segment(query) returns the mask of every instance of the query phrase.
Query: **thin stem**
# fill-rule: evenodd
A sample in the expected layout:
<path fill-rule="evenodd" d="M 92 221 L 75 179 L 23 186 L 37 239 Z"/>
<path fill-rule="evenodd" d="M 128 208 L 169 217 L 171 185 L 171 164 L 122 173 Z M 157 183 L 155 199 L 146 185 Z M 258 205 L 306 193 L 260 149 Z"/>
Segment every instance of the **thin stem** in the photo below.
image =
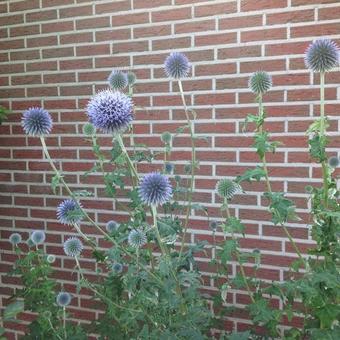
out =
<path fill-rule="evenodd" d="M 265 179 L 268 193 L 272 194 L 272 190 L 269 178 L 269 174 L 268 170 L 267 165 L 265 154 L 261 157 L 262 165 L 263 169 L 265 173 Z M 305 263 L 302 255 L 294 240 L 291 235 L 286 226 L 282 225 L 284 231 L 286 235 L 291 243 L 299 258 Z M 259 95 L 259 117 L 263 115 L 263 106 L 262 95 Z M 258 130 L 261 134 L 263 131 L 263 121 L 262 123 L 258 128 Z"/>
<path fill-rule="evenodd" d="M 66 340 L 67 338 L 66 323 L 66 308 L 64 305 L 63 310 L 63 322 L 64 336 Z"/>
<path fill-rule="evenodd" d="M 249 285 L 248 282 L 243 265 L 238 251 L 236 251 L 235 254 L 240 267 L 241 274 L 247 290 L 249 296 L 253 304 L 255 301 Z M 227 215 L 227 219 L 230 219 L 231 216 L 229 208 L 227 199 L 225 197 L 224 202 L 224 207 L 225 205 Z M 234 232 L 232 229 L 231 232 L 232 240 L 237 241 L 237 238 L 235 237 Z"/>
<path fill-rule="evenodd" d="M 130 158 L 126 148 L 123 142 L 122 136 L 119 134 L 118 134 L 115 136 L 122 151 L 123 152 L 128 163 L 129 168 L 131 172 L 132 180 L 134 188 L 137 183 L 138 185 L 139 177 L 138 173 L 133 163 Z M 135 183 L 134 181 L 135 179 Z"/>
<path fill-rule="evenodd" d="M 181 258 L 184 247 L 185 240 L 185 236 L 187 231 L 189 218 L 191 209 L 192 201 L 192 197 L 194 186 L 195 175 L 196 159 L 196 152 L 194 138 L 194 134 L 193 123 L 190 118 L 188 109 L 186 103 L 182 84 L 181 80 L 178 80 L 178 84 L 182 101 L 184 108 L 189 130 L 191 141 L 191 170 L 190 187 L 188 195 L 188 204 L 185 218 L 183 234 L 181 244 L 179 255 L 179 258 Z"/>
<path fill-rule="evenodd" d="M 48 317 L 47 319 L 52 330 L 58 339 L 63 340 L 64 340 L 68 339 L 65 337 L 65 339 L 64 339 L 60 336 L 57 334 L 57 332 L 53 326 L 53 325 L 50 319 Z"/>
<path fill-rule="evenodd" d="M 321 71 L 320 76 L 320 140 L 322 140 L 325 136 L 326 131 L 325 118 L 325 73 Z M 325 160 L 322 161 L 323 182 L 324 196 L 324 200 L 326 208 L 327 208 L 328 204 L 328 176 L 329 178 L 328 170 L 328 166 Z"/>

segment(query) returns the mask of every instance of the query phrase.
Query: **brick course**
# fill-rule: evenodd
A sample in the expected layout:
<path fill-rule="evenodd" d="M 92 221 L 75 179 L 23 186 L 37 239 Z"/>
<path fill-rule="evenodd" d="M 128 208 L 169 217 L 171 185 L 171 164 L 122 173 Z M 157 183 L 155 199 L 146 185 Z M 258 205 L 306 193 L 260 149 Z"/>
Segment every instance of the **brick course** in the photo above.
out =
<path fill-rule="evenodd" d="M 252 133 L 241 134 L 242 122 L 247 114 L 257 112 L 253 96 L 247 88 L 249 74 L 261 68 L 273 74 L 274 88 L 264 98 L 269 116 L 267 126 L 274 138 L 285 144 L 278 148 L 276 155 L 268 156 L 270 174 L 274 190 L 288 191 L 297 204 L 301 222 L 286 224 L 304 252 L 313 244 L 308 233 L 308 205 L 303 187 L 309 183 L 320 184 L 320 168 L 307 157 L 307 140 L 304 130 L 319 113 L 317 77 L 304 68 L 303 53 L 312 40 L 324 35 L 340 43 L 340 2 L 336 0 L 99 0 L 30 0 L 22 1 L 10 0 L 0 3 L 0 103 L 15 111 L 0 128 L 0 222 L 1 242 L 0 299 L 2 307 L 18 282 L 5 276 L 15 258 L 7 240 L 11 232 L 18 231 L 26 237 L 33 228 L 41 228 L 47 231 L 46 251 L 62 256 L 56 263 L 56 277 L 74 291 L 72 266 L 63 255 L 61 244 L 70 229 L 55 222 L 55 209 L 62 196 L 54 196 L 50 188 L 51 169 L 42 156 L 39 140 L 24 136 L 20 124 L 21 112 L 28 107 L 40 104 L 50 111 L 56 125 L 47 140 L 50 151 L 72 187 L 92 185 L 98 195 L 104 193 L 100 178 L 94 175 L 84 180 L 82 173 L 92 167 L 93 159 L 90 146 L 80 134 L 86 118 L 84 111 L 88 98 L 97 90 L 105 87 L 108 74 L 115 67 L 136 72 L 138 79 L 134 99 L 138 109 L 135 122 L 136 141 L 147 144 L 156 150 L 161 150 L 160 135 L 163 131 L 173 131 L 185 121 L 177 84 L 167 81 L 163 71 L 163 61 L 173 48 L 186 53 L 192 63 L 192 74 L 183 83 L 188 106 L 194 105 L 198 116 L 195 125 L 196 133 L 208 136 L 207 140 L 198 142 L 198 157 L 202 163 L 196 179 L 194 200 L 205 203 L 211 216 L 219 216 L 218 199 L 213 191 L 218 178 L 237 176 L 258 162 L 252 150 Z M 264 187 L 263 183 L 245 184 L 246 196 L 238 195 L 230 207 L 247 225 L 246 238 L 240 242 L 244 249 L 260 248 L 264 255 L 264 262 L 258 276 L 268 280 L 284 280 L 289 264 L 294 258 L 294 252 L 283 232 L 269 222 L 270 217 L 260 197 Z M 329 134 L 331 141 L 327 152 L 333 156 L 339 149 L 339 69 L 326 76 L 326 113 L 330 118 Z M 100 223 L 104 223 L 112 216 L 122 222 L 126 215 L 115 210 L 111 200 L 102 196 L 99 203 L 84 199 L 84 205 Z M 189 240 L 212 240 L 206 217 L 200 211 L 191 219 Z M 190 157 L 190 142 L 187 135 L 175 139 L 173 156 L 179 172 L 184 173 L 183 166 Z M 87 321 L 99 315 L 88 300 L 88 296 L 82 295 L 72 307 L 75 317 Z M 213 268 L 207 264 L 208 259 L 203 255 L 197 259 L 203 272 L 205 290 L 213 292 L 219 284 L 212 279 Z M 247 313 L 236 311 L 226 324 L 226 328 L 236 327 L 240 331 L 247 327 Z M 242 305 L 249 302 L 242 292 L 231 289 L 227 300 Z M 15 339 L 25 328 L 8 323 L 8 339 Z M 159 168 L 162 162 L 158 158 L 151 167 L 139 166 L 140 171 Z M 84 266 L 93 269 L 93 262 L 84 259 Z M 102 145 L 109 148 L 110 140 L 102 138 Z M 235 262 L 229 266 L 234 274 L 237 269 Z M 25 312 L 23 319 L 28 320 L 32 317 Z M 246 270 L 251 276 L 251 264 Z M 93 229 L 84 227 L 90 234 Z"/>

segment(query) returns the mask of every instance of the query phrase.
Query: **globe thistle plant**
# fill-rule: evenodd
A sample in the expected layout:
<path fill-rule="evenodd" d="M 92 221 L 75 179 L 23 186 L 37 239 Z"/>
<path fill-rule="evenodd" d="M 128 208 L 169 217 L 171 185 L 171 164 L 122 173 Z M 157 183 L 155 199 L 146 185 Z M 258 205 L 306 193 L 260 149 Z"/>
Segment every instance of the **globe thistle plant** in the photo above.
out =
<path fill-rule="evenodd" d="M 254 94 L 258 95 L 262 95 L 266 93 L 272 86 L 272 79 L 270 75 L 266 72 L 262 71 L 258 71 L 254 73 L 253 73 L 249 79 L 248 85 L 250 89 Z"/>
<path fill-rule="evenodd" d="M 82 220 L 83 216 L 82 207 L 80 203 L 72 199 L 67 199 L 60 203 L 57 209 L 57 218 L 60 223 L 67 225 L 72 225 L 77 224 Z"/>
<path fill-rule="evenodd" d="M 111 233 L 117 231 L 118 227 L 119 229 L 119 224 L 115 221 L 113 220 L 109 220 L 111 221 L 107 222 L 106 226 L 105 226 L 108 233 Z"/>
<path fill-rule="evenodd" d="M 340 163 L 340 159 L 338 158 L 339 157 L 333 156 L 328 159 L 328 163 L 330 167 L 334 168 L 338 167 Z"/>
<path fill-rule="evenodd" d="M 63 246 L 65 254 L 68 256 L 75 257 L 79 257 L 83 249 L 83 245 L 81 241 L 77 238 L 75 237 L 71 237 L 64 242 L 64 246 Z"/>
<path fill-rule="evenodd" d="M 182 78 L 187 77 L 188 74 L 191 66 L 189 61 L 187 57 L 182 53 L 177 52 L 173 52 L 166 58 L 164 66 L 165 72 L 168 77 L 178 79 Z"/>
<path fill-rule="evenodd" d="M 18 233 L 14 233 L 10 235 L 9 240 L 11 244 L 15 246 L 22 242 L 22 238 L 20 234 Z"/>
<path fill-rule="evenodd" d="M 109 76 L 108 79 L 109 84 L 113 90 L 120 90 L 120 91 L 124 89 L 128 86 L 128 77 L 126 73 L 120 70 L 113 70 Z"/>
<path fill-rule="evenodd" d="M 144 231 L 140 229 L 136 230 L 133 230 L 129 233 L 128 238 L 128 244 L 133 247 L 135 248 L 139 248 L 143 246 L 147 243 L 147 239 L 146 235 Z"/>
<path fill-rule="evenodd" d="M 164 169 L 165 173 L 170 174 L 172 174 L 174 170 L 174 165 L 175 164 L 171 163 L 168 162 L 164 164 Z"/>
<path fill-rule="evenodd" d="M 210 220 L 209 226 L 211 230 L 215 232 L 217 230 L 218 226 L 218 222 L 216 220 L 212 220 L 211 222 Z"/>
<path fill-rule="evenodd" d="M 45 232 L 40 230 L 35 230 L 37 231 L 33 231 L 33 232 L 30 237 L 30 238 L 34 245 L 38 245 L 44 243 L 44 242 L 46 238 Z"/>
<path fill-rule="evenodd" d="M 237 183 L 231 180 L 227 179 L 222 179 L 217 183 L 216 188 L 216 190 L 218 194 L 221 198 L 227 199 L 229 200 L 233 198 L 235 194 L 236 194 L 242 191 L 242 190 L 241 186 Z"/>
<path fill-rule="evenodd" d="M 96 131 L 95 127 L 90 123 L 86 123 L 83 127 L 83 134 L 90 137 L 94 135 L 95 135 Z"/>
<path fill-rule="evenodd" d="M 53 122 L 50 113 L 46 110 L 39 107 L 32 107 L 25 111 L 24 112 L 22 117 L 22 121 L 21 121 L 23 129 L 27 135 L 40 137 L 49 134 L 52 128 Z"/>
<path fill-rule="evenodd" d="M 157 172 L 153 172 L 146 175 L 141 179 L 139 188 L 138 190 L 139 196 L 142 202 L 150 206 L 156 206 L 161 205 L 167 202 L 171 199 L 172 195 L 172 189 L 171 184 L 168 177 Z"/>
<path fill-rule="evenodd" d="M 117 262 L 112 265 L 112 270 L 115 274 L 119 274 L 122 273 L 123 269 L 123 265 L 120 263 Z"/>
<path fill-rule="evenodd" d="M 135 74 L 135 73 L 130 71 L 130 72 L 127 73 L 127 77 L 128 83 L 129 86 L 133 86 L 136 82 L 137 78 Z"/>
<path fill-rule="evenodd" d="M 167 132 L 163 132 L 161 136 L 161 139 L 164 144 L 169 144 L 171 142 L 172 138 L 172 137 L 171 133 L 166 131 Z"/>
<path fill-rule="evenodd" d="M 56 256 L 52 254 L 49 254 L 46 259 L 48 263 L 52 264 L 53 263 L 56 261 Z"/>
<path fill-rule="evenodd" d="M 71 301 L 72 297 L 70 296 L 72 295 L 67 292 L 59 292 L 56 298 L 57 305 L 61 307 L 65 307 L 69 305 Z"/>
<path fill-rule="evenodd" d="M 118 91 L 104 90 L 92 97 L 87 106 L 87 114 L 91 123 L 98 129 L 105 133 L 114 133 L 114 134 L 123 132 L 133 120 L 133 104 L 131 99 L 124 94 Z"/>
<path fill-rule="evenodd" d="M 329 71 L 333 68 L 337 66 L 339 62 L 339 49 L 335 42 L 334 42 L 329 39 L 319 39 L 309 45 L 305 54 L 305 64 L 307 68 L 314 72 L 318 72 L 323 73 Z"/>

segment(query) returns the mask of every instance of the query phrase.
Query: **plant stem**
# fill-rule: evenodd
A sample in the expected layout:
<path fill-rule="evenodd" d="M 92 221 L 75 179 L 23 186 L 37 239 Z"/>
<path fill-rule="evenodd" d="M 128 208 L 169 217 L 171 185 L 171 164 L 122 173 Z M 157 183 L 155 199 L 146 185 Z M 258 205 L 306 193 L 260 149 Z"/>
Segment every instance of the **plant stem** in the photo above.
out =
<path fill-rule="evenodd" d="M 181 245 L 179 254 L 179 258 L 181 258 L 183 252 L 185 240 L 185 236 L 187 231 L 189 218 L 191 209 L 192 201 L 192 197 L 194 186 L 195 175 L 196 159 L 196 151 L 194 139 L 194 134 L 193 123 L 190 118 L 188 109 L 186 103 L 182 83 L 179 78 L 178 84 L 182 101 L 184 108 L 187 121 L 189 129 L 191 141 L 191 170 L 190 187 L 188 195 L 188 204 L 185 219 Z"/>
<path fill-rule="evenodd" d="M 66 323 L 66 308 L 64 305 L 63 310 L 63 322 L 64 336 L 66 340 L 67 338 Z"/>
<path fill-rule="evenodd" d="M 326 129 L 325 118 L 325 73 L 321 71 L 320 76 L 320 141 L 324 138 L 325 138 Z M 328 176 L 329 178 L 328 170 L 328 166 L 325 160 L 323 160 L 322 163 L 323 180 L 324 200 L 325 206 L 327 209 L 328 205 Z"/>
<path fill-rule="evenodd" d="M 133 186 L 137 185 L 139 180 L 139 176 L 137 171 L 132 161 L 131 160 L 123 142 L 122 136 L 119 134 L 116 135 L 116 140 L 117 140 L 122 151 L 123 152 L 128 163 L 129 169 L 130 169 L 132 178 Z M 134 182 L 134 178 L 135 180 L 137 182 Z"/>
<path fill-rule="evenodd" d="M 265 173 L 265 179 L 268 193 L 272 194 L 272 190 L 269 178 L 269 174 L 268 170 L 267 165 L 265 154 L 260 158 L 262 162 L 262 166 Z M 300 251 L 291 235 L 286 226 L 282 225 L 283 229 L 285 233 L 292 245 L 297 254 L 303 263 L 305 263 L 305 262 Z M 259 95 L 259 117 L 263 116 L 263 106 L 262 95 Z M 261 134 L 263 131 L 263 121 L 258 128 L 258 130 Z"/>
<path fill-rule="evenodd" d="M 242 262 L 238 251 L 235 252 L 237 260 L 240 266 L 240 269 L 243 280 L 247 290 L 249 296 L 253 304 L 255 301 L 249 285 L 248 282 Z M 224 200 L 224 207 L 225 205 L 227 215 L 227 219 L 230 219 L 231 216 L 227 199 L 225 197 Z M 234 234 L 234 232 L 235 231 L 231 230 L 231 234 L 232 238 L 236 243 L 237 239 Z M 223 218 L 223 213 L 222 216 Z M 224 233 L 225 235 L 225 230 Z M 226 234 L 225 237 L 226 239 Z"/>

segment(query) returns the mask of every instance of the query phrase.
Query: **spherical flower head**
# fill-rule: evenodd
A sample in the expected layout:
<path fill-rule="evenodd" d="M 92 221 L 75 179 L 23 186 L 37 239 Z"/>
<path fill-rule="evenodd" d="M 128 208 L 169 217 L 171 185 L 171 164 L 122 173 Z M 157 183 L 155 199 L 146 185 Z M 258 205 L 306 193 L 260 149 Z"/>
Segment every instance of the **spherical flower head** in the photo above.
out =
<path fill-rule="evenodd" d="M 216 220 L 212 220 L 211 222 L 210 220 L 209 227 L 214 231 L 216 231 L 218 227 L 218 222 Z"/>
<path fill-rule="evenodd" d="M 251 91 L 256 94 L 259 95 L 265 94 L 272 86 L 272 79 L 271 77 L 267 72 L 263 71 L 258 71 L 254 73 L 253 73 L 249 79 L 248 85 Z"/>
<path fill-rule="evenodd" d="M 155 206 L 161 205 L 167 202 L 171 199 L 172 195 L 172 187 L 168 177 L 157 172 L 153 172 L 146 175 L 141 179 L 139 188 L 138 190 L 139 196 L 142 202 L 150 206 L 152 205 Z"/>
<path fill-rule="evenodd" d="M 46 110 L 39 107 L 32 107 L 25 111 L 24 112 L 22 117 L 22 121 L 21 121 L 23 129 L 27 135 L 40 137 L 49 134 L 52 128 L 53 122 L 50 113 Z"/>
<path fill-rule="evenodd" d="M 237 183 L 231 180 L 227 179 L 222 179 L 217 183 L 216 188 L 216 190 L 219 196 L 226 199 L 232 199 L 234 196 L 236 194 L 242 191 L 242 190 L 241 186 Z"/>
<path fill-rule="evenodd" d="M 192 170 L 192 165 L 190 164 L 185 164 L 184 166 L 184 170 L 186 174 L 190 174 Z"/>
<path fill-rule="evenodd" d="M 337 66 L 339 62 L 339 49 L 335 42 L 334 42 L 329 39 L 319 39 L 309 45 L 305 54 L 305 66 L 314 72 L 326 72 Z"/>
<path fill-rule="evenodd" d="M 182 53 L 177 52 L 173 52 L 166 58 L 164 66 L 165 72 L 168 77 L 178 79 L 186 77 L 190 71 L 191 65 L 187 57 Z"/>
<path fill-rule="evenodd" d="M 71 237 L 64 242 L 64 246 L 63 246 L 65 254 L 68 256 L 75 257 L 79 257 L 83 249 L 83 245 L 81 241 L 76 237 Z"/>
<path fill-rule="evenodd" d="M 172 136 L 170 132 L 166 131 L 167 132 L 163 132 L 161 136 L 161 139 L 164 144 L 169 144 L 171 142 L 172 138 Z"/>
<path fill-rule="evenodd" d="M 52 254 L 49 254 L 46 259 L 48 263 L 52 264 L 53 263 L 55 262 L 56 258 L 56 256 Z"/>
<path fill-rule="evenodd" d="M 340 163 L 340 159 L 338 158 L 339 157 L 333 156 L 328 159 L 328 163 L 330 167 L 334 168 L 338 167 Z"/>
<path fill-rule="evenodd" d="M 122 133 L 129 125 L 133 119 L 133 104 L 131 99 L 127 96 L 119 91 L 103 90 L 92 97 L 87 106 L 87 112 L 90 122 L 98 129 L 105 133 Z"/>
<path fill-rule="evenodd" d="M 86 123 L 83 127 L 83 134 L 87 136 L 88 136 L 92 137 L 91 136 L 95 135 L 96 131 L 95 127 L 90 123 Z"/>
<path fill-rule="evenodd" d="M 82 210 L 81 209 L 82 207 L 80 203 L 72 199 L 67 199 L 60 203 L 57 209 L 57 218 L 60 223 L 67 225 L 72 225 L 77 224 L 82 220 L 83 216 Z"/>
<path fill-rule="evenodd" d="M 136 77 L 135 73 L 130 71 L 130 72 L 127 73 L 127 77 L 128 83 L 129 86 L 133 86 L 136 82 L 137 81 L 137 77 Z"/>
<path fill-rule="evenodd" d="M 22 242 L 22 238 L 20 234 L 18 233 L 14 233 L 10 235 L 9 240 L 11 244 L 15 246 L 20 243 Z"/>
<path fill-rule="evenodd" d="M 45 241 L 46 237 L 45 232 L 40 230 L 35 230 L 37 231 L 33 231 L 33 232 L 30 237 L 30 238 L 34 245 L 38 245 L 43 243 Z"/>
<path fill-rule="evenodd" d="M 128 241 L 129 245 L 135 248 L 139 248 L 143 246 L 147 243 L 147 238 L 145 233 L 143 230 L 137 229 L 139 230 L 133 230 L 129 233 L 128 237 Z"/>
<path fill-rule="evenodd" d="M 107 232 L 111 233 L 117 231 L 118 227 L 119 229 L 119 225 L 116 221 L 112 220 L 109 220 L 111 221 L 107 222 L 106 227 Z"/>
<path fill-rule="evenodd" d="M 69 305 L 71 301 L 72 297 L 70 296 L 72 295 L 67 292 L 61 292 L 57 294 L 56 300 L 57 304 L 61 307 L 65 307 Z"/>
<path fill-rule="evenodd" d="M 112 267 L 112 271 L 116 274 L 120 274 L 123 270 L 123 265 L 120 263 L 117 262 L 113 264 Z"/>
<path fill-rule="evenodd" d="M 174 164 L 170 163 L 169 164 L 168 162 L 164 164 L 164 169 L 165 173 L 170 174 L 172 174 L 174 170 Z"/>
<path fill-rule="evenodd" d="M 113 90 L 122 90 L 126 88 L 128 84 L 128 79 L 127 74 L 123 72 L 120 70 L 113 70 L 109 76 L 108 79 L 109 84 Z"/>

